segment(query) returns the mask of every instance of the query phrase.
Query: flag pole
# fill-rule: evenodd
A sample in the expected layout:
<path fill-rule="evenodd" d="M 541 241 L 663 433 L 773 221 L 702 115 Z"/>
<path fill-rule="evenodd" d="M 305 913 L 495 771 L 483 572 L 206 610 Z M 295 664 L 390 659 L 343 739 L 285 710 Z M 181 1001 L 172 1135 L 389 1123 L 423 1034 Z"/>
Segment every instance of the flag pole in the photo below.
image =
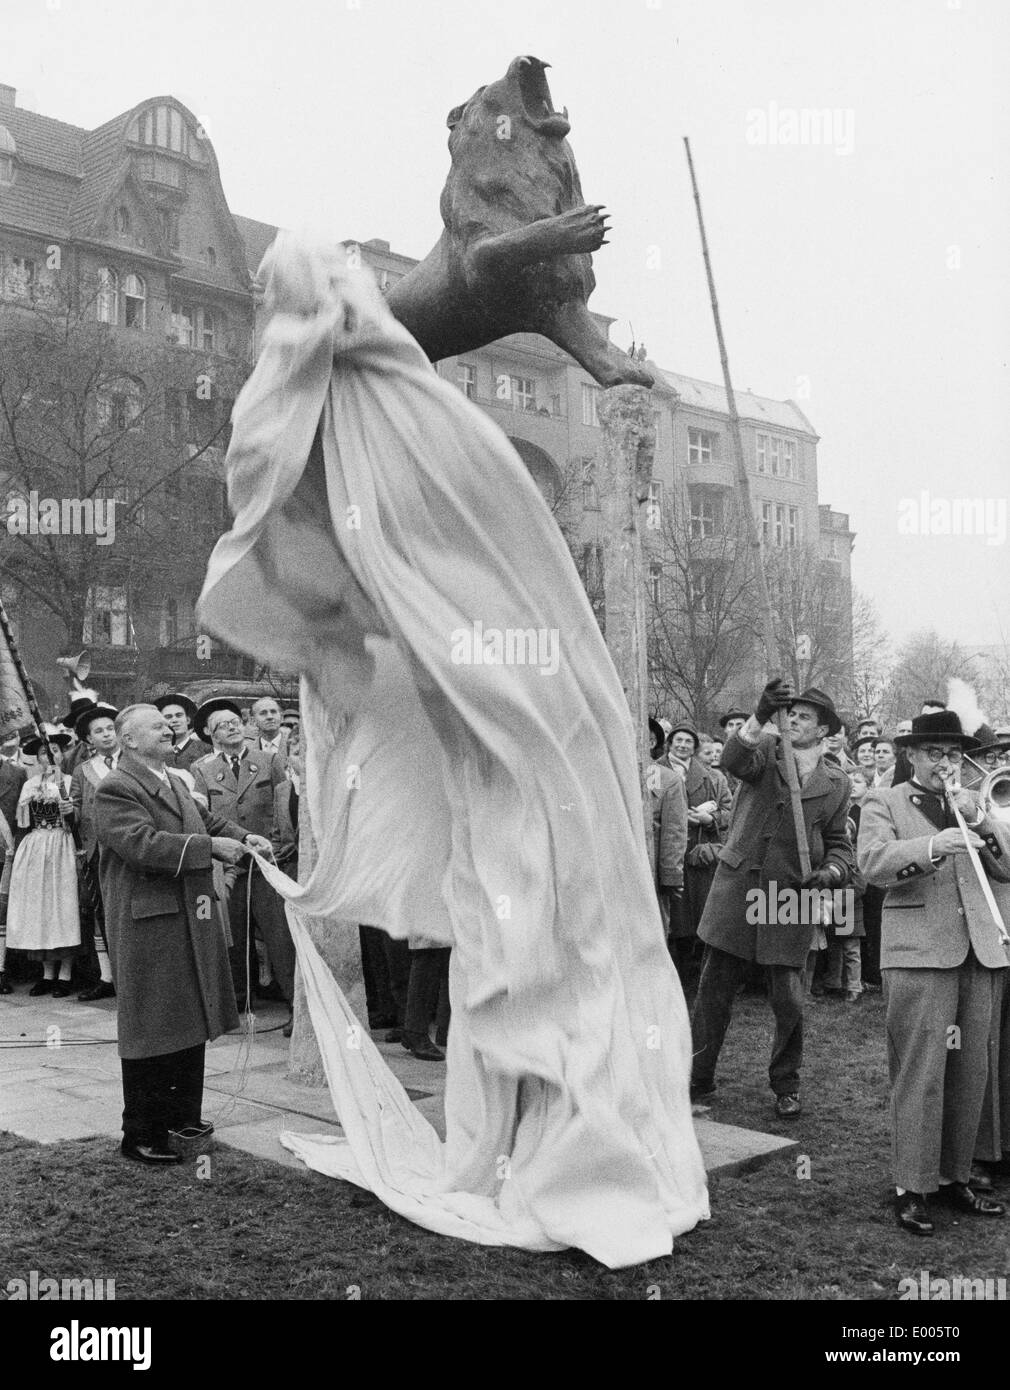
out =
<path fill-rule="evenodd" d="M 30 713 L 40 739 L 45 745 L 49 753 L 50 761 L 55 765 L 52 746 L 45 732 L 44 724 L 31 681 L 18 648 L 6 609 L 0 596 L 0 625 L 10 658 L 21 682 Z"/>
<path fill-rule="evenodd" d="M 771 674 L 778 665 L 778 652 L 775 634 L 774 613 L 761 555 L 761 541 L 753 509 L 744 455 L 740 423 L 731 378 L 698 188 L 689 141 L 685 135 L 684 141 L 697 215 L 702 248 L 728 406 L 737 487 L 752 554 L 762 616 L 762 635 L 768 669 Z M 777 716 L 786 778 L 789 789 L 802 877 L 805 881 L 811 873 L 810 856 L 795 759 L 786 712 L 780 709 Z"/>

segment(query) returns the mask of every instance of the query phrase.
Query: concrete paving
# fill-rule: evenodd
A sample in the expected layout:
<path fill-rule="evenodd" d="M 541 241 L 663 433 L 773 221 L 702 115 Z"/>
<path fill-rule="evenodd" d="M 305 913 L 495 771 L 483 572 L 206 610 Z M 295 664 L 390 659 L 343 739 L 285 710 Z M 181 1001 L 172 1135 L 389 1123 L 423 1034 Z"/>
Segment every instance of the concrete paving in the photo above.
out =
<path fill-rule="evenodd" d="M 119 1139 L 121 1132 L 121 1072 L 116 1046 L 115 1000 L 86 1004 L 72 999 L 30 998 L 26 986 L 19 986 L 13 995 L 0 997 L 0 1128 L 43 1143 L 105 1135 Z M 307 1173 L 304 1164 L 280 1145 L 278 1135 L 284 1131 L 340 1135 L 327 1089 L 303 1086 L 288 1079 L 288 1041 L 281 1035 L 287 1008 L 275 1003 L 258 1003 L 254 1035 L 236 1031 L 208 1046 L 203 1116 L 214 1123 L 217 1141 Z M 704 1110 L 694 1118 L 697 1135 L 709 1174 L 744 1171 L 798 1146 L 794 1141 L 705 1119 Z M 444 1138 L 444 1064 L 420 1062 L 398 1045 L 381 1043 L 382 1032 L 374 1036 L 387 1062 L 422 1113 Z"/>

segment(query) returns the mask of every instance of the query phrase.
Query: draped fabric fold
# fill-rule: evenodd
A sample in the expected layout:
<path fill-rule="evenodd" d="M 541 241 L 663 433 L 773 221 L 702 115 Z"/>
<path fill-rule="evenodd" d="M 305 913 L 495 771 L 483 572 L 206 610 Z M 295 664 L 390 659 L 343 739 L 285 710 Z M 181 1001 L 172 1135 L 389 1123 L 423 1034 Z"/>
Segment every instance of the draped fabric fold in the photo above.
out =
<path fill-rule="evenodd" d="M 612 1267 L 655 1258 L 707 1213 L 705 1179 L 688 1106 L 690 1035 L 680 986 L 666 950 L 644 840 L 633 730 L 625 697 L 557 524 L 518 456 L 494 423 L 433 371 L 417 344 L 392 317 L 369 274 L 348 268 L 343 254 L 281 235 L 264 262 L 271 319 L 256 368 L 236 406 L 227 473 L 234 524 L 211 558 L 199 614 L 206 629 L 274 666 L 302 671 L 307 803 L 320 858 L 305 885 L 265 868 L 286 899 L 314 1023 L 346 1143 L 287 1137 L 309 1165 L 369 1187 L 402 1214 L 446 1235 L 535 1249 L 578 1246 Z M 312 947 L 303 918 L 330 915 L 453 946 L 445 1144 L 416 1112 L 362 1029 L 359 1047 L 346 1045 L 354 1015 Z"/>

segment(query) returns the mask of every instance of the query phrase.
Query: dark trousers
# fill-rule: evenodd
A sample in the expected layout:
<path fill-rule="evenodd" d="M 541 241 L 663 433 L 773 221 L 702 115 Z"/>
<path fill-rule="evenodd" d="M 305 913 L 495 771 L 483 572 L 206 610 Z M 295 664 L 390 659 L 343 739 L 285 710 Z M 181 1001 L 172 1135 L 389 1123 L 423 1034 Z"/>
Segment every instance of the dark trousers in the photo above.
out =
<path fill-rule="evenodd" d="M 249 912 L 262 937 L 275 978 L 287 1003 L 292 1005 L 294 994 L 295 950 L 288 925 L 282 899 L 256 868 L 239 875 L 228 895 L 228 911 L 233 944 L 228 951 L 234 989 L 240 1009 L 244 1007 L 247 997 L 247 977 L 255 984 L 259 975 L 250 965 Z M 251 904 L 248 885 L 250 874 L 252 878 Z"/>
<path fill-rule="evenodd" d="M 404 1019 L 410 967 L 409 952 L 406 941 L 393 941 L 382 929 L 362 923 L 358 928 L 369 1025 L 376 1026 L 378 1020 L 393 1020 L 401 1027 Z"/>
<path fill-rule="evenodd" d="M 881 931 L 882 908 L 886 890 L 869 885 L 866 889 L 862 903 L 863 911 L 864 935 L 861 945 L 861 977 L 863 983 L 875 986 L 882 986 L 880 963 Z"/>
<path fill-rule="evenodd" d="M 448 979 L 450 948 L 419 948 L 410 950 L 410 971 L 403 1028 L 405 1032 L 429 1036 L 430 1023 L 437 1017 L 437 1030 L 439 1037 L 444 1037 L 448 1028 Z M 438 1007 L 444 997 L 443 1008 Z"/>
<path fill-rule="evenodd" d="M 149 1145 L 165 1149 L 169 1131 L 200 1124 L 204 1074 L 205 1043 L 193 1047 L 161 1055 L 137 1059 L 121 1059 L 124 1097 L 123 1124 L 124 1142 L 130 1145 Z"/>
<path fill-rule="evenodd" d="M 730 1020 L 735 996 L 746 978 L 752 963 L 706 944 L 696 999 L 692 1013 L 693 1059 L 692 1084 L 706 1086 L 714 1083 L 716 1066 Z M 770 1087 L 777 1096 L 798 1092 L 803 1049 L 803 1017 L 804 971 L 802 967 L 770 965 L 764 967 L 776 1026 L 769 1071 Z"/>

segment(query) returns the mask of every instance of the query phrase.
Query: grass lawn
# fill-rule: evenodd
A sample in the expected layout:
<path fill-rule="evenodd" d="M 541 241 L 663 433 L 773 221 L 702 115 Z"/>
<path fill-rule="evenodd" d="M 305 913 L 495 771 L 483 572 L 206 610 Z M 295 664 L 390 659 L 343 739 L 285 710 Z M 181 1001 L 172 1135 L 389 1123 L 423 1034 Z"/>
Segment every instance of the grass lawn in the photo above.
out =
<path fill-rule="evenodd" d="M 883 1016 L 881 996 L 865 996 L 858 1005 L 809 1001 L 804 1116 L 792 1123 L 776 1120 L 765 1080 L 772 1018 L 763 999 L 740 999 L 724 1052 L 721 1094 L 711 1118 L 796 1137 L 801 1148 L 748 1174 L 712 1180 L 712 1220 L 678 1241 L 672 1258 L 611 1273 L 580 1253 L 532 1255 L 437 1237 L 395 1216 L 369 1195 L 351 1186 L 220 1147 L 213 1156 L 211 1177 L 199 1181 L 192 1166 L 158 1173 L 124 1161 L 108 1138 L 40 1146 L 0 1133 L 0 1299 L 9 1278 L 41 1275 L 114 1279 L 117 1299 L 343 1299 L 354 1286 L 364 1299 L 643 1299 L 658 1288 L 661 1299 L 894 1299 L 899 1279 L 929 1269 L 933 1276 L 1006 1277 L 1010 1221 L 937 1214 L 937 1236 L 919 1240 L 898 1230 L 890 1210 Z"/>

